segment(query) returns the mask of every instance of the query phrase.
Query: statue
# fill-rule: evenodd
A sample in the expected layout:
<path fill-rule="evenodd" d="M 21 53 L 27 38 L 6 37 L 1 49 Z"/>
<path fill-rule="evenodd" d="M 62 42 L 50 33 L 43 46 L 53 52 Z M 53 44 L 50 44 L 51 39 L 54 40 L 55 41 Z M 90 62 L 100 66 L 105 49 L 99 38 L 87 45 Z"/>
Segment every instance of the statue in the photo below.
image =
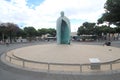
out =
<path fill-rule="evenodd" d="M 61 15 L 62 16 L 57 19 L 57 44 L 70 44 L 70 32 L 71 34 L 70 27 L 70 22 L 68 18 L 64 16 L 64 12 L 62 10 Z"/>

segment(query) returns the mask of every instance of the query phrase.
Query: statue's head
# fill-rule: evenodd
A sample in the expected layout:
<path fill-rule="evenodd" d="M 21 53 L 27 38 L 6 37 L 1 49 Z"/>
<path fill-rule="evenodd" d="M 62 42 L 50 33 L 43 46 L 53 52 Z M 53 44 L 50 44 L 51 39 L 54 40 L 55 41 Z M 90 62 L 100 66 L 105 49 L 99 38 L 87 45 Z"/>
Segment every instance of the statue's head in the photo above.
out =
<path fill-rule="evenodd" d="M 64 17 L 64 11 L 61 11 L 61 17 Z"/>

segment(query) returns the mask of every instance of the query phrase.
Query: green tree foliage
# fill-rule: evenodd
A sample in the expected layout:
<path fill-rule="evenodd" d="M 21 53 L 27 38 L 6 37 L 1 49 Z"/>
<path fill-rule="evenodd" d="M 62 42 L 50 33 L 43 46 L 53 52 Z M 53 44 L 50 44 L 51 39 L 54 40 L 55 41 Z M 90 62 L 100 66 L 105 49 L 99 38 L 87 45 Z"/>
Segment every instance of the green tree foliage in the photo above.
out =
<path fill-rule="evenodd" d="M 49 27 L 48 32 L 52 37 L 55 37 L 56 35 L 56 30 L 52 28 L 50 28 Z"/>
<path fill-rule="evenodd" d="M 82 36 L 85 35 L 93 35 L 94 38 L 95 36 L 94 40 L 95 39 L 97 38 L 95 37 L 101 38 L 102 36 L 102 34 L 107 35 L 107 33 L 111 34 L 109 33 L 113 34 L 117 32 L 117 31 L 120 32 L 119 30 L 120 28 L 116 27 L 118 28 L 112 28 L 105 25 L 100 26 L 96 26 L 95 23 L 92 23 L 86 22 L 84 23 L 83 24 L 83 25 L 79 27 L 77 33 L 80 37 L 81 34 Z M 86 37 L 87 37 L 88 36 L 86 36 Z M 84 38 L 85 38 L 85 37 L 84 36 Z"/>
<path fill-rule="evenodd" d="M 84 26 L 80 26 L 77 31 L 77 35 L 82 35 L 87 33 L 85 33 L 86 31 L 84 28 Z"/>
<path fill-rule="evenodd" d="M 95 24 L 95 23 L 84 22 L 83 25 L 78 28 L 77 34 L 80 35 L 86 34 L 87 35 L 94 35 L 95 33 L 94 34 L 95 30 L 94 32 Z"/>
<path fill-rule="evenodd" d="M 27 38 L 30 42 L 35 39 L 35 38 L 37 34 L 37 32 L 35 28 L 31 26 L 27 27 L 24 28 L 25 35 L 26 33 Z"/>
<path fill-rule="evenodd" d="M 44 35 L 48 33 L 48 30 L 45 28 L 41 28 L 43 29 L 38 29 L 38 35 L 40 36 Z"/>
<path fill-rule="evenodd" d="M 41 36 L 47 34 L 49 34 L 50 37 L 55 37 L 56 35 L 56 30 L 54 28 L 50 28 L 48 29 L 44 28 L 36 30 L 35 28 L 31 26 L 27 27 L 24 27 L 24 29 L 20 29 L 17 24 L 11 23 L 1 23 L 0 26 L 0 40 L 4 40 L 3 41 L 6 39 L 10 38 L 11 42 L 12 42 L 13 37 L 15 40 L 16 37 L 20 37 L 27 38 L 27 36 L 29 40 L 35 39 L 36 36 Z"/>
<path fill-rule="evenodd" d="M 120 33 L 120 27 L 115 27 L 115 29 L 116 33 Z"/>
<path fill-rule="evenodd" d="M 107 0 L 104 7 L 106 12 L 102 15 L 102 17 L 98 19 L 98 23 L 103 24 L 101 23 L 108 22 L 109 22 L 109 26 L 111 24 L 119 25 L 120 27 L 120 0 Z"/>
<path fill-rule="evenodd" d="M 37 33 L 36 29 L 35 28 L 30 26 L 31 27 L 26 27 L 25 26 L 24 31 L 28 37 L 35 37 Z"/>
<path fill-rule="evenodd" d="M 43 29 L 38 29 L 38 35 L 41 36 L 46 34 L 50 34 L 50 36 L 55 37 L 56 35 L 56 30 L 52 28 L 47 29 L 45 28 L 41 28 Z"/>
<path fill-rule="evenodd" d="M 17 37 L 21 37 L 26 38 L 27 36 L 27 35 L 23 29 L 19 29 L 17 33 Z"/>
<path fill-rule="evenodd" d="M 100 26 L 101 30 L 101 32 L 105 34 L 106 35 L 108 33 L 115 33 L 116 32 L 115 28 L 112 28 L 105 25 L 101 25 L 103 26 Z"/>
<path fill-rule="evenodd" d="M 3 40 L 4 41 L 6 30 L 6 24 L 5 23 L 1 23 L 0 26 L 0 40 Z"/>
<path fill-rule="evenodd" d="M 103 31 L 102 26 L 96 26 L 94 29 L 94 31 L 95 35 L 100 36 L 102 36 Z"/>
<path fill-rule="evenodd" d="M 0 28 L 2 34 L 3 40 L 5 36 L 7 39 L 9 36 L 10 40 L 10 43 L 12 43 L 12 39 L 14 39 L 16 35 L 17 31 L 18 33 L 19 28 L 17 24 L 11 23 L 7 22 L 9 23 L 1 23 Z M 4 36 L 3 37 L 3 35 L 4 35 Z"/>

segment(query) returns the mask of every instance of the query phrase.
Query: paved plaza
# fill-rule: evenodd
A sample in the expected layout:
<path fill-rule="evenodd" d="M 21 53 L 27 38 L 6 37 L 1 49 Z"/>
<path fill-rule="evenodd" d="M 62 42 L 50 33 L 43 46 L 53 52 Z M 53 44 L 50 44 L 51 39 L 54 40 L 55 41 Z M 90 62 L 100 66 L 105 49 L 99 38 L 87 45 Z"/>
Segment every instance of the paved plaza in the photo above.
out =
<path fill-rule="evenodd" d="M 76 45 L 78 44 L 64 45 L 48 44 L 44 45 L 38 45 L 26 47 L 21 48 L 13 50 L 8 53 L 10 53 L 15 56 L 19 58 L 25 59 L 28 60 L 40 62 L 41 60 L 41 62 L 58 63 L 76 64 L 83 64 L 90 63 L 90 58 L 98 58 L 102 64 L 102 62 L 107 62 L 116 60 L 120 58 L 119 51 L 120 53 L 120 49 L 118 48 L 113 47 L 109 46 L 105 46 L 91 45 Z"/>
<path fill-rule="evenodd" d="M 105 73 L 101 74 L 97 73 L 97 74 L 73 74 L 74 73 L 68 74 L 56 74 L 50 73 L 38 72 L 26 71 L 15 68 L 8 66 L 5 64 L 1 62 L 1 59 L 0 61 L 0 80 L 119 80 L 120 78 L 120 73 L 116 72 Z M 44 44 L 48 43 L 47 44 L 51 42 L 38 42 L 40 43 L 33 42 L 35 43 L 31 43 L 17 44 L 11 44 L 8 46 L 4 45 L 0 45 L 0 54 L 2 54 L 7 51 L 15 48 L 17 48 L 33 45 L 40 44 Z M 88 45 L 101 45 L 104 43 L 102 42 L 85 42 L 87 43 L 83 42 L 75 42 L 75 44 Z M 112 46 L 119 48 L 120 48 L 120 41 L 114 41 L 113 43 L 112 41 Z"/>

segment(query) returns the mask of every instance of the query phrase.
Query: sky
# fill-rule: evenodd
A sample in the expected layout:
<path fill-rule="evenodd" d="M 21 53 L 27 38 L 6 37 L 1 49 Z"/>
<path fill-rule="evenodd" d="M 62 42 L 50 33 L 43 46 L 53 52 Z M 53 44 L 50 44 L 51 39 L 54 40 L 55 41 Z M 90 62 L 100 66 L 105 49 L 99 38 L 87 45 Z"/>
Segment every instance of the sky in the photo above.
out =
<path fill-rule="evenodd" d="M 0 22 L 11 22 L 19 25 L 19 27 L 24 28 L 26 26 L 33 26 L 37 29 L 46 28 L 55 28 L 56 30 L 56 21 L 60 16 L 60 12 L 63 11 L 64 11 L 66 17 L 68 17 L 70 21 L 71 25 L 71 31 L 73 32 L 77 32 L 78 27 L 79 27 L 85 22 L 97 22 L 97 19 L 101 17 L 101 16 L 104 12 L 104 5 L 106 1 L 107 0 L 0 0 Z"/>

